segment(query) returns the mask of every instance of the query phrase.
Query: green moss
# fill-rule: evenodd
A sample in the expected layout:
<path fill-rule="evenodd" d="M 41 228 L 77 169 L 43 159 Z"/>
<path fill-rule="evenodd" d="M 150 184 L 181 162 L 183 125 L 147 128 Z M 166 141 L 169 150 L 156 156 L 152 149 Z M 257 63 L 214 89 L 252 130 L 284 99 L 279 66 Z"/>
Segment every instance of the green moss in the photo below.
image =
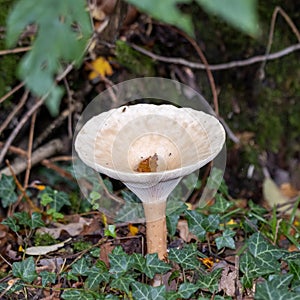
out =
<path fill-rule="evenodd" d="M 37 246 L 45 246 L 52 245 L 58 243 L 58 241 L 51 235 L 47 233 L 42 233 L 44 234 L 38 233 L 36 233 L 34 237 L 34 245 Z"/>
<path fill-rule="evenodd" d="M 148 57 L 133 49 L 124 42 L 120 40 L 119 39 L 116 43 L 116 56 L 119 63 L 133 73 L 133 74 L 141 76 L 154 76 L 155 74 L 154 63 L 152 59 Z"/>

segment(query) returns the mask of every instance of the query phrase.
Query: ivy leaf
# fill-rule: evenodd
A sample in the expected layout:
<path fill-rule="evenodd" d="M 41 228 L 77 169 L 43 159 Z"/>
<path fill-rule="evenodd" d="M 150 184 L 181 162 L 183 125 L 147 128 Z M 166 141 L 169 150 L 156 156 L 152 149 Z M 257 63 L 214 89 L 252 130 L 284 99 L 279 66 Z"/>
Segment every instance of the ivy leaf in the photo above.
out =
<path fill-rule="evenodd" d="M 107 282 L 109 278 L 110 277 L 108 272 L 103 270 L 97 266 L 94 266 L 85 272 L 88 276 L 85 282 L 85 287 L 88 289 L 97 291 L 99 287 L 100 282 L 106 281 Z"/>
<path fill-rule="evenodd" d="M 191 210 L 187 210 L 185 213 L 190 231 L 194 234 L 202 241 L 205 237 L 207 232 L 214 232 L 219 226 L 220 222 L 220 218 L 218 215 L 214 215 L 212 214 L 208 216 L 206 216 L 196 211 Z"/>
<path fill-rule="evenodd" d="M 65 290 L 61 296 L 62 299 L 67 300 L 79 300 L 77 299 L 84 300 L 95 300 L 95 298 L 93 294 L 88 292 L 89 291 L 82 290 L 68 289 L 70 290 Z"/>
<path fill-rule="evenodd" d="M 130 277 L 121 277 L 119 278 L 113 279 L 110 284 L 110 287 L 113 288 L 123 291 L 128 294 L 130 293 L 130 285 L 134 282 L 135 282 L 134 278 Z"/>
<path fill-rule="evenodd" d="M 152 254 L 147 254 L 146 257 L 145 265 L 146 267 L 144 270 L 145 275 L 149 277 L 151 279 L 153 278 L 155 274 L 163 274 L 170 270 L 171 268 L 170 266 L 158 258 L 158 254 L 156 253 Z"/>
<path fill-rule="evenodd" d="M 169 254 L 168 256 L 169 260 L 173 261 L 181 265 L 184 269 L 188 270 L 197 269 L 199 268 L 199 262 L 197 259 L 198 252 L 194 244 L 186 244 L 182 249 L 178 249 L 174 248 L 170 249 Z"/>
<path fill-rule="evenodd" d="M 259 265 L 261 270 L 264 270 L 268 272 L 264 274 L 275 272 L 280 270 L 280 263 L 279 265 L 278 259 L 282 257 L 283 253 L 278 249 L 274 246 L 269 243 L 263 238 L 261 232 L 256 232 L 258 233 L 255 233 L 249 238 L 248 243 L 248 247 L 249 251 L 253 256 L 254 257 L 257 264 L 258 265 Z"/>
<path fill-rule="evenodd" d="M 126 273 L 132 267 L 133 263 L 133 259 L 123 251 L 121 247 L 116 247 L 111 255 L 110 253 L 109 255 L 110 269 L 110 273 L 114 275 L 116 277 L 114 278 L 119 278 L 122 274 Z"/>
<path fill-rule="evenodd" d="M 29 213 L 22 211 L 24 212 L 20 212 L 14 213 L 14 217 L 18 219 L 18 223 L 21 225 L 27 226 L 30 221 L 30 217 Z"/>
<path fill-rule="evenodd" d="M 165 300 L 166 290 L 165 286 L 163 285 L 158 287 L 154 287 L 144 284 L 137 282 L 133 282 L 131 286 L 132 286 L 132 294 L 134 299 L 145 300 Z"/>
<path fill-rule="evenodd" d="M 260 269 L 255 262 L 254 258 L 247 250 L 240 258 L 240 269 L 244 274 L 244 275 L 241 280 L 244 287 L 247 288 L 251 288 L 252 286 L 253 277 L 254 279 L 258 273 L 259 275 L 260 273 Z"/>
<path fill-rule="evenodd" d="M 28 225 L 31 229 L 34 229 L 45 226 L 45 225 L 41 218 L 42 217 L 41 213 L 33 212 L 31 216 L 31 220 L 30 218 Z"/>
<path fill-rule="evenodd" d="M 32 283 L 37 277 L 38 276 L 35 269 L 35 263 L 33 258 L 31 257 L 28 258 L 20 262 L 14 262 L 12 266 L 12 271 L 14 276 L 20 278 L 24 281 L 28 283 Z"/>
<path fill-rule="evenodd" d="M 28 88 L 36 95 L 42 96 L 50 92 L 50 97 L 46 103 L 49 110 L 52 115 L 56 115 L 59 110 L 59 105 L 63 90 L 56 85 L 55 80 L 55 76 L 61 69 L 61 62 L 74 62 L 78 64 L 81 61 L 87 41 L 91 34 L 91 27 L 88 14 L 85 9 L 85 0 L 78 0 L 75 6 L 73 0 L 50 0 L 38 1 L 22 0 L 17 2 L 8 18 L 7 27 L 7 44 L 10 48 L 15 45 L 19 36 L 24 28 L 28 25 L 36 24 L 37 28 L 37 33 L 32 46 L 32 50 L 24 56 L 19 67 L 19 77 L 24 80 Z"/>
<path fill-rule="evenodd" d="M 235 243 L 233 237 L 234 235 L 235 237 L 235 232 L 229 229 L 226 229 L 223 233 L 221 237 L 217 237 L 215 240 L 218 251 L 219 250 L 224 247 L 230 248 L 231 249 L 235 249 Z"/>
<path fill-rule="evenodd" d="M 18 225 L 17 224 L 17 220 L 13 217 L 7 217 L 3 222 L 2 220 L 1 224 L 7 225 L 12 231 L 17 232 L 20 230 L 20 226 Z"/>
<path fill-rule="evenodd" d="M 260 300 L 271 300 L 276 299 L 282 300 L 289 299 L 296 300 L 300 300 L 300 295 L 289 291 L 288 287 L 294 275 L 290 274 L 286 274 L 284 275 L 278 275 L 270 276 L 268 280 L 261 283 L 257 284 L 256 288 L 255 299 Z"/>
<path fill-rule="evenodd" d="M 207 274 L 200 273 L 199 276 L 197 283 L 198 288 L 204 289 L 209 291 L 212 293 L 213 293 L 218 290 L 219 284 L 219 280 L 221 276 L 222 270 L 221 268 L 217 269 L 216 269 L 210 273 L 205 273 Z"/>
<path fill-rule="evenodd" d="M 188 283 L 185 283 L 181 284 L 178 290 L 178 295 L 179 293 L 180 298 L 186 299 L 190 299 L 193 294 L 200 288 L 195 284 L 187 282 Z M 179 298 L 178 296 L 177 300 Z"/>
<path fill-rule="evenodd" d="M 42 286 L 44 287 L 49 283 L 50 283 L 54 284 L 56 281 L 56 274 L 53 272 L 43 271 L 38 274 L 41 276 L 42 280 Z"/>
<path fill-rule="evenodd" d="M 223 195 L 220 194 L 216 194 L 215 199 L 215 203 L 210 208 L 209 206 L 209 211 L 216 214 L 218 213 L 222 213 L 226 212 L 229 208 L 233 206 L 233 203 L 226 200 Z"/>
<path fill-rule="evenodd" d="M 137 7 L 139 10 L 149 14 L 153 17 L 157 19 L 175 26 L 182 29 L 191 35 L 193 35 L 193 27 L 192 22 L 190 16 L 182 13 L 178 8 L 178 4 L 185 3 L 190 3 L 192 0 L 166 0 L 162 1 L 158 0 L 154 0 L 150 1 L 146 0 L 128 0 L 126 1 Z"/>
<path fill-rule="evenodd" d="M 254 35 L 258 33 L 258 29 L 257 25 L 258 23 L 258 19 L 256 9 L 256 0 L 242 0 L 244 1 L 236 0 L 228 0 L 224 1 L 216 0 L 196 0 L 198 4 L 202 6 L 207 12 L 220 17 L 236 28 L 246 33 Z"/>
<path fill-rule="evenodd" d="M 12 176 L 7 176 L 3 174 L 0 181 L 0 199 L 1 197 L 2 206 L 5 208 L 12 204 L 16 202 L 18 197 L 15 191 L 16 186 L 14 180 Z"/>
<path fill-rule="evenodd" d="M 191 210 L 187 210 L 185 214 L 185 215 L 187 219 L 189 230 L 194 234 L 201 240 L 203 240 L 204 239 L 206 235 L 206 231 L 203 227 L 203 224 L 205 216 L 195 211 Z"/>
<path fill-rule="evenodd" d="M 89 273 L 89 263 L 86 257 L 83 257 L 72 265 L 72 274 L 87 276 Z"/>

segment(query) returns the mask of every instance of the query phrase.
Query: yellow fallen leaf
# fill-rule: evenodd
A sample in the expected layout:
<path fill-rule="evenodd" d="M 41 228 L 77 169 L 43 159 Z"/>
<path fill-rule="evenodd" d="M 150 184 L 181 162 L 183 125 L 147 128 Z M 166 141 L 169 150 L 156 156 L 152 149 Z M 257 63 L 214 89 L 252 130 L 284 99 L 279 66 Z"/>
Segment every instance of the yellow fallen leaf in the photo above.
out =
<path fill-rule="evenodd" d="M 128 225 L 129 231 L 131 236 L 133 236 L 137 235 L 137 234 L 139 231 L 138 227 L 135 226 L 131 224 Z"/>
<path fill-rule="evenodd" d="M 64 246 L 65 243 L 71 240 L 71 237 L 63 242 L 53 245 L 45 246 L 41 246 L 31 247 L 27 248 L 24 252 L 28 255 L 44 255 L 49 253 L 55 251 Z"/>
<path fill-rule="evenodd" d="M 99 57 L 90 63 L 90 69 L 92 70 L 89 74 L 89 80 L 92 80 L 100 76 L 104 76 L 103 77 L 112 75 L 113 73 L 112 67 L 111 66 L 109 62 L 103 57 Z"/>

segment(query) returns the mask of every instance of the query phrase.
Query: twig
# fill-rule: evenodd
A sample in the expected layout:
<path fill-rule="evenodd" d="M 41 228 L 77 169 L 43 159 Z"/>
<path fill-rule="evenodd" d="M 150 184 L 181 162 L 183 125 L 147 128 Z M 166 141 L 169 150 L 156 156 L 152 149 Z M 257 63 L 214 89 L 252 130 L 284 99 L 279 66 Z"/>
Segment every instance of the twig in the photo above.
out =
<path fill-rule="evenodd" d="M 69 64 L 63 72 L 56 77 L 56 81 L 58 82 L 60 81 L 67 76 L 69 72 L 73 69 L 74 65 L 73 64 Z"/>
<path fill-rule="evenodd" d="M 33 152 L 31 158 L 31 164 L 32 166 L 38 163 L 60 151 L 63 149 L 63 144 L 60 139 L 55 139 L 42 146 Z M 25 170 L 27 166 L 27 162 L 23 158 L 19 158 L 14 161 L 10 168 L 4 168 L 4 169 L 0 171 L 0 176 L 3 174 L 7 175 L 11 175 L 11 171 L 13 171 L 13 173 L 17 175 L 24 171 Z M 24 150 L 21 152 L 23 155 L 23 151 L 27 154 Z"/>
<path fill-rule="evenodd" d="M 22 52 L 26 52 L 32 49 L 32 47 L 22 47 L 18 48 L 5 50 L 1 50 L 0 52 L 0 56 L 9 54 L 13 54 Z"/>
<path fill-rule="evenodd" d="M 54 129 L 59 127 L 68 116 L 78 108 L 82 105 L 80 104 L 82 103 L 76 102 L 73 104 L 68 108 L 63 111 L 59 116 L 59 117 L 54 120 L 34 141 L 33 148 L 35 148 L 42 144 L 45 139 L 48 138 L 51 133 Z"/>
<path fill-rule="evenodd" d="M 16 154 L 26 157 L 27 156 L 27 152 L 24 150 L 20 148 L 14 146 L 10 146 L 8 150 L 9 151 Z M 0 141 L 0 146 L 1 148 L 4 147 L 5 143 Z"/>
<path fill-rule="evenodd" d="M 48 94 L 47 94 L 38 101 L 24 116 L 20 121 L 11 134 L 7 140 L 0 154 L 0 163 L 2 162 L 7 152 L 9 147 L 19 132 L 23 126 L 31 116 L 44 102 Z"/>
<path fill-rule="evenodd" d="M 276 6 L 273 12 L 271 22 L 269 34 L 267 48 L 266 46 L 265 58 L 269 55 L 273 41 L 273 37 L 275 29 L 275 24 L 278 14 L 282 14 L 281 15 L 285 20 L 292 30 L 297 38 L 299 43 L 300 43 L 300 33 L 295 25 L 291 19 L 281 7 L 277 6 Z M 264 70 L 267 60 L 268 59 L 264 59 L 259 70 L 259 75 L 262 80 L 265 76 L 265 74 Z"/>
<path fill-rule="evenodd" d="M 67 92 L 68 98 L 68 108 L 70 112 L 72 107 L 73 106 L 73 102 L 74 102 L 71 90 L 69 86 L 69 84 L 66 78 L 66 77 L 63 79 L 65 87 Z M 68 137 L 71 139 L 73 135 L 72 128 L 72 113 L 69 113 L 68 116 Z"/>
<path fill-rule="evenodd" d="M 12 95 L 24 86 L 25 84 L 26 83 L 22 82 L 19 84 L 10 91 L 7 94 L 0 98 L 0 105 L 3 102 Z"/>
<path fill-rule="evenodd" d="M 300 50 L 300 42 L 299 44 L 295 44 L 276 52 L 266 55 L 260 55 L 252 57 L 248 59 L 228 62 L 229 63 L 225 63 L 210 65 L 208 65 L 209 69 L 213 71 L 220 70 L 226 70 L 231 68 L 244 67 L 253 64 L 261 62 L 265 60 L 274 60 L 288 55 L 293 52 Z M 133 44 L 129 44 L 132 48 L 150 57 L 155 60 L 164 62 L 168 63 L 172 63 L 182 65 L 189 67 L 193 69 L 200 69 L 205 70 L 205 65 L 201 63 L 193 62 L 180 58 L 174 57 L 176 58 L 167 57 L 158 55 L 151 52 L 143 48 Z"/>
<path fill-rule="evenodd" d="M 30 91 L 26 90 L 21 98 L 20 102 L 15 106 L 13 110 L 7 117 L 0 127 L 0 136 L 2 133 L 9 124 L 14 117 L 23 106 L 25 103 L 28 97 L 29 92 Z"/>
<path fill-rule="evenodd" d="M 188 40 L 194 48 L 199 56 L 204 65 L 211 88 L 211 90 L 213 97 L 214 109 L 217 116 L 219 116 L 219 115 L 218 95 L 215 83 L 214 78 L 213 76 L 207 60 L 203 52 L 199 46 L 198 46 L 197 42 L 185 33 L 183 31 L 176 29 L 177 33 L 178 32 Z"/>
<path fill-rule="evenodd" d="M 28 186 L 32 162 L 32 150 L 34 131 L 36 118 L 37 112 L 35 111 L 32 116 L 30 129 L 28 142 L 27 159 L 27 164 L 23 186 L 25 191 Z"/>
<path fill-rule="evenodd" d="M 53 170 L 59 174 L 61 176 L 73 181 L 75 181 L 74 177 L 70 173 L 63 169 L 58 166 L 47 159 L 43 159 L 41 163 L 46 167 Z"/>

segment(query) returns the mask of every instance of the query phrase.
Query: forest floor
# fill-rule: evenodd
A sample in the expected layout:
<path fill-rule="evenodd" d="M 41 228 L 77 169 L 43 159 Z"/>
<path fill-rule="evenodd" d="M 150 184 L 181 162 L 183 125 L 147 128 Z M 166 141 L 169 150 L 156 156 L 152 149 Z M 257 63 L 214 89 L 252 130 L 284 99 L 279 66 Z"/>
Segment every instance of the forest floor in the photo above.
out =
<path fill-rule="evenodd" d="M 195 40 L 174 28 L 152 20 L 147 16 L 133 11 L 121 28 L 112 27 L 97 33 L 80 69 L 68 65 L 59 80 L 66 92 L 57 117 L 52 117 L 45 106 L 24 88 L 24 83 L 14 79 L 11 90 L 0 97 L 0 222 L 0 299 L 236 299 L 300 299 L 300 151 L 299 144 L 300 83 L 299 52 L 300 34 L 297 26 L 299 15 L 292 15 L 294 4 L 287 4 L 285 8 L 265 13 L 263 36 L 256 40 L 242 35 L 212 17 L 203 16 L 201 25 L 194 21 L 199 33 Z M 132 213 L 132 221 L 125 220 L 117 221 L 101 211 L 102 202 L 122 199 L 131 205 L 139 201 L 122 183 L 104 176 L 90 182 L 91 189 L 85 198 L 81 193 L 72 167 L 72 145 L 76 124 L 86 106 L 100 93 L 118 83 L 134 78 L 151 76 L 169 78 L 180 82 L 203 94 L 226 129 L 227 161 L 224 178 L 217 192 L 204 208 L 197 207 L 197 202 L 207 181 L 210 166 L 205 166 L 199 177 L 186 179 L 172 196 L 167 208 L 168 254 L 162 261 L 154 254 L 146 254 L 146 225 Z M 0 50 L 1 57 L 14 56 L 13 60 L 19 60 L 23 52 L 29 51 L 30 43 L 25 35 L 25 44 L 15 50 Z M 118 100 L 112 94 L 107 107 L 118 106 Z M 95 12 L 94 19 L 95 30 L 102 28 Z M 203 31 L 202 25 L 212 25 L 209 32 Z"/>

